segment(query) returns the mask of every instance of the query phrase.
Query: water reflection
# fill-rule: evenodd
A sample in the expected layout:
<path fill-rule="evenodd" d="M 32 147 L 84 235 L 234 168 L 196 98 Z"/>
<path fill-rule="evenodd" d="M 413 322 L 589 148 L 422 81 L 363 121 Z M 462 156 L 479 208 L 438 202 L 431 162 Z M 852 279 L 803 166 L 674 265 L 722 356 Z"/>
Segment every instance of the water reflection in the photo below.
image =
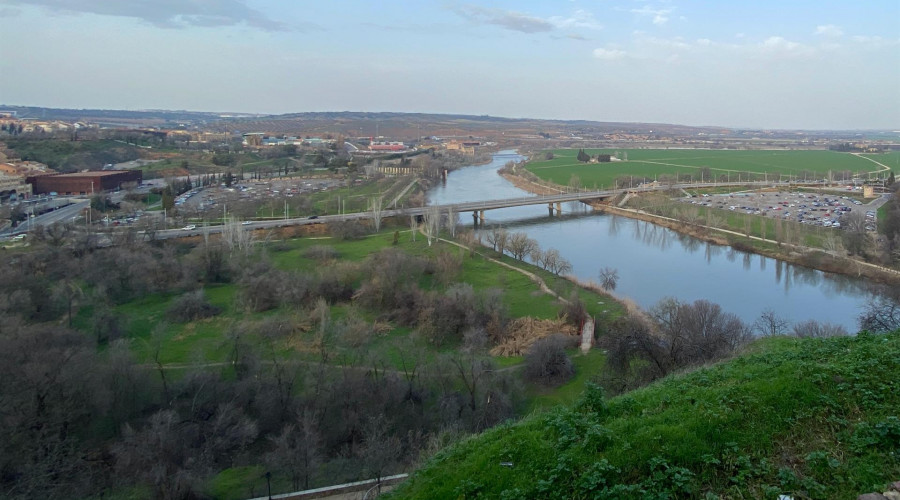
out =
<path fill-rule="evenodd" d="M 632 298 L 644 307 L 650 307 L 663 297 L 674 296 L 687 301 L 706 299 L 717 303 L 750 323 L 766 308 L 795 322 L 813 318 L 840 324 L 851 331 L 856 329 L 855 319 L 866 302 L 877 292 L 870 290 L 865 281 L 850 277 L 833 275 L 713 244 L 642 221 L 599 213 L 580 203 L 564 204 L 563 214 L 549 217 L 546 205 L 540 205 L 488 211 L 486 229 L 499 224 L 508 230 L 525 232 L 545 249 L 555 248 L 572 263 L 574 275 L 585 280 L 596 280 L 599 269 L 608 266 L 619 271 L 618 294 Z M 487 165 L 467 168 L 451 173 L 446 184 L 429 191 L 429 203 L 442 203 L 520 197 L 526 194 L 495 173 L 507 159 Z M 471 226 L 468 216 L 462 219 Z"/>

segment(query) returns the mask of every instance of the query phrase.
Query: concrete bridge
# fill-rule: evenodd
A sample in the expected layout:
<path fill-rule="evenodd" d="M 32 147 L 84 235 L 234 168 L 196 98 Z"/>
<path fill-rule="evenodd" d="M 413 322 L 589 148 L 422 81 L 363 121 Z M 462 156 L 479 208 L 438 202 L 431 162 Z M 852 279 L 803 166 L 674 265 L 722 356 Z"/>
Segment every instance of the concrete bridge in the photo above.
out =
<path fill-rule="evenodd" d="M 586 191 L 575 191 L 550 195 L 540 195 L 517 198 L 479 201 L 411 208 L 381 210 L 381 218 L 396 217 L 423 216 L 429 211 L 444 214 L 450 211 L 459 214 L 466 212 L 472 212 L 476 225 L 484 221 L 484 211 L 519 206 L 547 204 L 550 215 L 561 213 L 561 203 L 576 201 L 601 200 L 625 193 L 635 193 L 666 190 L 694 189 L 726 186 L 747 187 L 776 187 L 796 184 L 765 182 L 756 182 L 667 184 L 655 184 L 617 189 Z M 245 229 L 265 229 L 353 220 L 370 219 L 374 217 L 371 211 L 336 215 L 328 215 L 311 218 L 294 218 L 260 221 L 251 221 L 242 226 Z M 161 239 L 221 233 L 223 226 L 210 226 L 205 228 L 199 227 L 190 230 L 174 229 L 157 231 L 156 237 Z"/>

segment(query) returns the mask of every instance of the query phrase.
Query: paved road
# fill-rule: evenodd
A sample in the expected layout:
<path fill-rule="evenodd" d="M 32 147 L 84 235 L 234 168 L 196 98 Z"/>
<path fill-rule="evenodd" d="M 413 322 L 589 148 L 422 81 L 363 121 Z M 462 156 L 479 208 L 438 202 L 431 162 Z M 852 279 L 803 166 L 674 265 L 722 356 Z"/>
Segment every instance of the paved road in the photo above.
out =
<path fill-rule="evenodd" d="M 85 199 L 75 198 L 69 200 L 72 204 L 44 214 L 34 217 L 29 221 L 22 222 L 20 225 L 14 228 L 8 228 L 0 232 L 0 237 L 25 233 L 34 227 L 41 225 L 48 226 L 56 222 L 67 222 L 80 215 L 85 208 L 89 206 L 90 201 Z"/>

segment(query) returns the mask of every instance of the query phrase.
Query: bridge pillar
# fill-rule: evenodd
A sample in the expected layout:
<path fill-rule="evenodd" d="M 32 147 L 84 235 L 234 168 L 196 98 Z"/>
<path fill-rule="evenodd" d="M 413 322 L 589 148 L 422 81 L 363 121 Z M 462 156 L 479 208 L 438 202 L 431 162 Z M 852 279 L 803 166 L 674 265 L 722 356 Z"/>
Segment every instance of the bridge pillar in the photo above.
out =
<path fill-rule="evenodd" d="M 482 223 L 485 221 L 485 211 L 483 210 L 481 210 L 479 216 L 480 214 L 480 219 Z"/>
<path fill-rule="evenodd" d="M 561 215 L 562 210 L 561 209 L 561 202 L 557 202 L 556 205 L 557 215 Z"/>
<path fill-rule="evenodd" d="M 476 230 L 479 226 L 479 220 L 478 213 L 477 211 L 473 211 L 473 225 Z"/>
<path fill-rule="evenodd" d="M 549 217 L 551 217 L 552 218 L 554 214 L 554 210 L 553 205 L 552 203 L 548 203 L 548 207 Z"/>

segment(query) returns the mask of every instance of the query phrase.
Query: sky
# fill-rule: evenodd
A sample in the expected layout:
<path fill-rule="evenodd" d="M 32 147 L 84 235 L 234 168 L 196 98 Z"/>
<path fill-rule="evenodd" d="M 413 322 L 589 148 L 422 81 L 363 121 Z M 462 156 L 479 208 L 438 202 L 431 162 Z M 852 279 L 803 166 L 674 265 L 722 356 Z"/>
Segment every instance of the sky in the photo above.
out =
<path fill-rule="evenodd" d="M 267 0 L 0 0 L 0 103 L 64 108 L 157 109 L 281 114 L 310 111 L 385 111 L 465 114 L 528 118 L 664 123 L 774 129 L 900 129 L 900 0 L 756 0 L 752 1 L 624 0 L 502 1 L 354 0 L 343 1 Z"/>

